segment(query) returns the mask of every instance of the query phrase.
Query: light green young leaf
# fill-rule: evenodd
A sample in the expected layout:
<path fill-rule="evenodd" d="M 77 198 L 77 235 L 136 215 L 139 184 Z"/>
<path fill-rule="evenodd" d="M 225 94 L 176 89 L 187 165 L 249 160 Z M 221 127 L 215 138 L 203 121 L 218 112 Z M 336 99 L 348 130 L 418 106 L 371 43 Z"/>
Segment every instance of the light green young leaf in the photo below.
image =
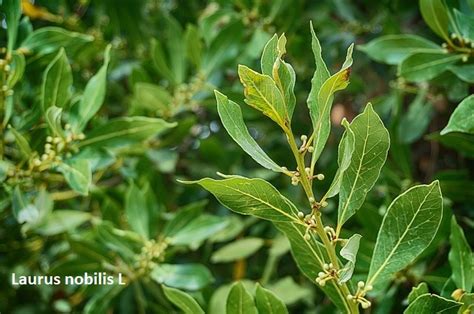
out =
<path fill-rule="evenodd" d="M 5 14 L 5 18 L 7 29 L 7 35 L 8 39 L 7 48 L 7 53 L 10 55 L 13 51 L 16 42 L 18 30 L 18 26 L 21 15 L 21 0 L 8 0 L 3 3 L 0 2 L 2 6 L 2 10 Z"/>
<path fill-rule="evenodd" d="M 20 224 L 23 223 L 33 223 L 37 221 L 40 216 L 39 210 L 35 205 L 31 203 L 27 197 L 21 190 L 19 186 L 17 186 L 13 189 L 12 200 L 12 208 L 14 216 Z"/>
<path fill-rule="evenodd" d="M 134 117 L 128 117 L 112 119 L 106 124 L 95 128 L 89 133 L 86 134 L 86 139 L 78 144 L 79 147 L 114 147 L 133 144 L 146 140 L 176 126 L 176 123 L 169 123 L 161 119 L 136 116 Z"/>
<path fill-rule="evenodd" d="M 11 68 L 7 78 L 7 85 L 10 89 L 14 87 L 18 81 L 20 81 L 23 76 L 25 68 L 26 63 L 24 55 L 15 51 L 12 54 L 12 58 L 10 64 Z"/>
<path fill-rule="evenodd" d="M 281 172 L 282 168 L 275 163 L 261 148 L 255 140 L 251 136 L 244 122 L 241 110 L 238 104 L 230 100 L 224 95 L 216 90 L 215 94 L 217 102 L 217 107 L 219 116 L 225 128 L 234 141 L 250 156 L 258 163 L 262 166 L 270 170 L 277 172 Z"/>
<path fill-rule="evenodd" d="M 452 278 L 457 288 L 461 288 L 465 292 L 470 293 L 472 288 L 474 275 L 473 268 L 474 268 L 471 249 L 462 229 L 457 223 L 455 218 L 453 215 L 451 222 L 451 230 L 450 239 L 451 249 L 449 253 L 449 260 L 452 271 Z"/>
<path fill-rule="evenodd" d="M 243 238 L 230 243 L 224 246 L 213 253 L 210 260 L 214 263 L 224 263 L 238 260 L 247 258 L 255 253 L 263 246 L 264 242 L 261 238 Z"/>
<path fill-rule="evenodd" d="M 92 179 L 92 175 L 89 161 L 84 159 L 79 159 L 77 160 L 69 160 L 71 161 L 61 163 L 58 169 L 63 175 L 66 181 L 71 188 L 75 191 L 82 195 L 88 195 Z"/>
<path fill-rule="evenodd" d="M 285 62 L 282 58 L 286 51 L 285 44 L 286 46 L 286 38 L 283 33 L 278 39 L 276 33 L 267 43 L 264 48 L 261 59 L 262 74 L 272 77 L 284 97 L 285 103 L 290 121 L 293 114 L 296 101 L 294 89 L 296 78 L 295 72 L 291 65 Z"/>
<path fill-rule="evenodd" d="M 134 106 L 140 108 L 157 111 L 159 116 L 166 114 L 170 110 L 170 106 L 172 99 L 172 95 L 164 88 L 158 85 L 144 82 L 140 82 L 134 85 Z"/>
<path fill-rule="evenodd" d="M 129 186 L 125 196 L 125 212 L 127 219 L 127 221 L 132 230 L 136 232 L 142 236 L 147 239 L 150 237 L 149 223 L 149 213 L 145 194 L 146 190 L 144 190 L 136 186 L 133 182 Z"/>
<path fill-rule="evenodd" d="M 339 167 L 330 186 L 330 187 L 323 198 L 325 199 L 330 198 L 338 194 L 340 189 L 342 178 L 345 172 L 350 165 L 352 157 L 355 147 L 355 135 L 350 126 L 347 120 L 344 118 L 341 123 L 344 127 L 345 131 L 339 144 L 338 149 L 338 163 Z"/>
<path fill-rule="evenodd" d="M 463 100 L 456 108 L 450 118 L 448 124 L 440 133 L 442 135 L 453 132 L 459 132 L 463 133 L 474 134 L 474 95 L 471 95 Z"/>
<path fill-rule="evenodd" d="M 304 237 L 306 230 L 306 226 L 301 224 L 281 222 L 274 222 L 274 225 L 290 240 L 292 255 L 300 271 L 312 282 L 318 277 L 318 273 L 324 270 L 323 264 L 330 259 L 323 244 L 319 242 L 319 238 L 314 233 L 310 233 L 311 239 L 307 241 Z M 318 286 L 331 300 L 338 309 L 343 312 L 350 312 L 349 302 L 345 297 L 340 295 L 338 291 L 337 282 L 331 279 L 325 286 Z"/>
<path fill-rule="evenodd" d="M 64 48 L 69 56 L 73 55 L 86 44 L 93 41 L 94 37 L 90 35 L 87 35 L 75 32 L 71 32 L 59 27 L 42 27 L 33 32 L 22 42 L 21 47 L 35 54 L 42 55 L 48 54 L 58 50 L 62 47 Z"/>
<path fill-rule="evenodd" d="M 460 79 L 464 81 L 469 83 L 474 84 L 474 64 L 461 64 L 459 65 L 453 65 L 448 68 L 448 70 L 452 72 L 454 74 Z"/>
<path fill-rule="evenodd" d="M 189 184 L 199 184 L 211 193 L 226 207 L 231 210 L 244 215 L 252 215 L 256 217 L 273 221 L 298 221 L 297 216 L 298 211 L 294 204 L 290 202 L 287 198 L 280 194 L 277 189 L 263 179 L 250 179 L 238 176 L 229 176 L 228 178 L 220 180 L 216 180 L 209 178 L 205 178 L 197 181 L 183 182 Z"/>
<path fill-rule="evenodd" d="M 168 80 L 173 84 L 176 84 L 176 79 L 172 71 L 168 65 L 168 60 L 165 55 L 164 49 L 160 41 L 153 39 L 151 43 L 151 53 L 154 65 L 157 70 L 162 76 Z"/>
<path fill-rule="evenodd" d="M 228 225 L 228 221 L 224 220 L 220 217 L 209 215 L 204 214 L 198 216 L 181 228 L 174 234 L 169 238 L 170 244 L 175 245 L 189 245 L 199 244 L 213 235 L 222 230 Z"/>
<path fill-rule="evenodd" d="M 50 130 L 52 135 L 61 137 L 64 136 L 64 132 L 61 124 L 62 108 L 59 108 L 55 106 L 50 106 L 46 111 L 45 115 L 45 119 L 49 129 Z"/>
<path fill-rule="evenodd" d="M 436 313 L 451 314 L 457 314 L 460 307 L 461 307 L 461 303 L 456 302 L 436 295 L 427 293 L 420 296 L 413 301 L 404 312 L 406 314 Z"/>
<path fill-rule="evenodd" d="M 186 293 L 181 291 L 177 289 L 164 286 L 162 286 L 164 293 L 168 300 L 176 306 L 185 314 L 204 314 L 204 312 L 199 305 L 196 300 Z"/>
<path fill-rule="evenodd" d="M 281 300 L 271 291 L 264 288 L 257 283 L 256 287 L 256 292 L 255 299 L 257 308 L 259 314 L 287 314 L 288 310 L 282 300 Z"/>
<path fill-rule="evenodd" d="M 78 131 L 82 131 L 88 122 L 98 111 L 104 102 L 106 91 L 107 70 L 110 59 L 110 53 L 111 45 L 108 45 L 104 54 L 104 63 L 97 73 L 89 80 L 85 88 L 83 96 L 75 112 L 77 115 L 73 121 L 73 128 Z"/>
<path fill-rule="evenodd" d="M 30 146 L 28 142 L 22 134 L 12 127 L 9 128 L 9 129 L 13 134 L 15 138 L 15 141 L 20 151 L 24 158 L 29 158 L 31 155 L 31 151 L 32 153 Z"/>
<path fill-rule="evenodd" d="M 55 210 L 49 215 L 39 224 L 31 228 L 37 233 L 46 236 L 50 236 L 73 230 L 84 223 L 88 221 L 92 218 L 91 214 L 87 212 L 83 212 L 76 210 Z"/>
<path fill-rule="evenodd" d="M 283 96 L 281 92 L 276 85 L 276 84 L 270 76 L 258 73 L 243 65 L 239 65 L 238 71 L 240 79 L 244 87 L 245 102 L 252 107 L 260 111 L 265 115 L 274 121 L 284 130 L 288 130 L 289 124 L 289 118 L 288 113 Z"/>
<path fill-rule="evenodd" d="M 413 82 L 419 82 L 431 80 L 445 71 L 452 65 L 462 59 L 462 55 L 458 54 L 454 55 L 442 52 L 440 53 L 415 53 L 403 60 L 398 69 L 398 74 L 407 80 Z"/>
<path fill-rule="evenodd" d="M 449 20 L 448 11 L 444 4 L 442 0 L 420 0 L 420 8 L 421 14 L 423 18 L 426 23 L 432 30 L 435 33 L 445 40 L 450 41 L 448 31 Z"/>
<path fill-rule="evenodd" d="M 209 284 L 214 280 L 212 275 L 206 267 L 200 264 L 163 264 L 165 263 L 156 265 L 150 274 L 151 278 L 158 283 L 171 287 L 179 289 L 183 289 L 193 291 L 200 290 Z"/>
<path fill-rule="evenodd" d="M 412 288 L 412 289 L 408 296 L 408 303 L 410 304 L 416 300 L 419 296 L 429 293 L 428 285 L 424 282 L 422 282 L 417 286 Z"/>
<path fill-rule="evenodd" d="M 232 287 L 227 298 L 226 311 L 227 314 L 256 314 L 258 313 L 256 308 L 252 297 L 247 291 L 244 286 L 241 282 L 236 282 Z"/>
<path fill-rule="evenodd" d="M 355 146 L 349 166 L 342 176 L 339 199 L 338 220 L 337 233 L 339 233 L 342 226 L 362 205 L 368 192 L 371 190 L 379 176 L 386 159 L 390 143 L 390 139 L 389 134 L 379 117 L 369 103 L 363 113 L 357 116 L 350 124 L 350 129 L 354 132 L 355 138 Z"/>
<path fill-rule="evenodd" d="M 474 40 L 474 17 L 473 17 L 462 12 L 456 9 L 453 9 L 455 22 L 463 38 L 468 39 L 472 41 Z"/>
<path fill-rule="evenodd" d="M 393 65 L 398 65 L 409 56 L 416 53 L 438 53 L 443 51 L 440 46 L 420 36 L 409 34 L 403 34 L 401 35 L 388 35 L 379 37 L 371 41 L 365 45 L 359 46 L 359 49 L 366 53 L 371 58 L 377 61 Z"/>
<path fill-rule="evenodd" d="M 84 314 L 91 314 L 102 313 L 106 312 L 110 308 L 110 304 L 116 296 L 120 294 L 121 291 L 128 286 L 115 284 L 113 285 L 109 285 L 99 286 L 99 287 L 90 299 L 85 306 L 84 310 Z"/>
<path fill-rule="evenodd" d="M 362 236 L 358 234 L 355 234 L 349 238 L 346 243 L 341 250 L 340 253 L 341 256 L 348 261 L 342 269 L 341 273 L 339 276 L 339 283 L 344 283 L 350 280 L 352 277 L 355 266 L 357 253 L 359 249 L 360 240 Z"/>
<path fill-rule="evenodd" d="M 43 76 L 42 93 L 42 108 L 44 113 L 50 107 L 54 106 L 64 108 L 71 97 L 71 88 L 73 80 L 71 69 L 64 49 L 62 47 L 58 54 L 51 62 L 46 69 Z"/>
<path fill-rule="evenodd" d="M 188 24 L 186 30 L 184 37 L 185 39 L 187 56 L 188 58 L 196 68 L 200 67 L 202 60 L 203 48 L 203 44 L 201 40 L 201 36 L 197 27 L 191 24 Z"/>
<path fill-rule="evenodd" d="M 435 181 L 429 185 L 419 185 L 411 188 L 396 198 L 390 205 L 385 215 L 379 231 L 367 279 L 367 283 L 376 287 L 380 287 L 392 277 L 394 273 L 404 268 L 415 259 L 428 247 L 435 235 L 441 222 L 443 205 L 441 192 L 438 181 Z"/>
<path fill-rule="evenodd" d="M 312 102 L 311 105 L 316 105 L 316 108 L 310 105 L 310 111 L 314 132 L 314 138 L 313 143 L 314 151 L 312 156 L 311 165 L 313 167 L 321 154 L 329 136 L 331 127 L 330 115 L 333 99 L 336 92 L 344 89 L 348 86 L 349 82 L 350 68 L 353 62 L 352 55 L 354 45 L 353 44 L 348 48 L 345 61 L 339 71 L 325 80 L 320 89 L 317 95 L 317 102 Z"/>

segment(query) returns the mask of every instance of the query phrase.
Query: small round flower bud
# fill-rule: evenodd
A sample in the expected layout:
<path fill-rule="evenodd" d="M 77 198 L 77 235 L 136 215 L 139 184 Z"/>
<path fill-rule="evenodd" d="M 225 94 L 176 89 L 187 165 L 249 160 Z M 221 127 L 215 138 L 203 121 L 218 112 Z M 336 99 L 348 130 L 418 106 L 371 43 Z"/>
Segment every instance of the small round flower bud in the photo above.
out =
<path fill-rule="evenodd" d="M 321 208 L 322 206 L 323 208 L 328 206 L 328 202 L 327 201 L 323 201 L 321 204 Z"/>
<path fill-rule="evenodd" d="M 324 174 L 318 174 L 317 173 L 316 178 L 321 181 L 324 180 L 325 177 Z"/>
<path fill-rule="evenodd" d="M 353 300 L 354 297 L 353 296 L 349 294 L 349 296 L 348 294 L 346 298 L 349 300 Z"/>
<path fill-rule="evenodd" d="M 36 166 L 40 166 L 41 165 L 41 161 L 40 160 L 36 158 L 36 159 L 33 160 L 33 165 Z"/>
<path fill-rule="evenodd" d="M 331 263 L 329 263 L 328 267 L 329 265 L 329 269 L 332 269 L 333 268 L 333 264 Z"/>
<path fill-rule="evenodd" d="M 309 197 L 309 199 L 308 199 L 310 203 L 314 203 L 315 201 L 314 197 Z"/>
<path fill-rule="evenodd" d="M 300 139 L 301 137 L 301 141 L 306 142 L 307 140 L 307 136 L 305 135 L 301 135 Z"/>
<path fill-rule="evenodd" d="M 314 151 L 314 147 L 313 146 L 309 146 L 307 150 L 309 151 L 307 152 L 313 153 Z"/>
<path fill-rule="evenodd" d="M 54 139 L 50 136 L 47 136 L 46 138 L 46 142 L 51 143 L 53 140 Z"/>
<path fill-rule="evenodd" d="M 311 237 L 309 234 L 305 234 L 304 237 L 305 240 L 308 241 L 312 238 Z"/>
<path fill-rule="evenodd" d="M 304 213 L 300 211 L 299 213 L 298 211 L 298 218 L 303 219 L 305 215 L 304 214 Z"/>
<path fill-rule="evenodd" d="M 6 64 L 8 65 L 5 65 L 4 70 L 5 72 L 9 72 L 11 69 L 10 65 Z"/>
<path fill-rule="evenodd" d="M 41 157 L 41 158 L 43 161 L 48 159 L 49 156 L 47 154 L 43 154 Z"/>
<path fill-rule="evenodd" d="M 362 281 L 359 281 L 357 284 L 357 285 L 359 288 L 363 288 L 365 285 L 366 284 Z"/>
<path fill-rule="evenodd" d="M 64 127 L 66 131 L 67 130 L 70 130 L 71 129 L 71 125 L 68 123 L 66 123 Z"/>
<path fill-rule="evenodd" d="M 364 288 L 368 291 L 370 291 L 374 288 L 373 287 L 372 285 L 368 285 Z"/>
<path fill-rule="evenodd" d="M 363 302 L 365 303 L 361 303 L 361 307 L 364 309 L 368 309 L 370 306 L 370 304 Z"/>

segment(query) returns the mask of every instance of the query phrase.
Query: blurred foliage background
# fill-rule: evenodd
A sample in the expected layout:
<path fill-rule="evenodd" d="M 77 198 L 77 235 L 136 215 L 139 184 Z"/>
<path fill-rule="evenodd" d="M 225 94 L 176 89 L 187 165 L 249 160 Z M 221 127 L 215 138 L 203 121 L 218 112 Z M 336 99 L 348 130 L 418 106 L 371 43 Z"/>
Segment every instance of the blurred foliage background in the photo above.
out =
<path fill-rule="evenodd" d="M 95 161 L 88 195 L 81 195 L 62 178 L 51 174 L 28 181 L 23 177 L 4 175 L 0 202 L 0 313 L 66 313 L 70 312 L 169 313 L 175 309 L 165 296 L 160 283 L 181 289 L 193 295 L 208 313 L 223 313 L 230 282 L 241 279 L 251 288 L 257 281 L 281 297 L 292 313 L 332 313 L 334 309 L 322 293 L 297 270 L 286 241 L 270 223 L 231 214 L 200 188 L 177 183 L 177 179 L 215 177 L 217 171 L 268 179 L 285 194 L 304 202 L 306 198 L 286 179 L 262 169 L 239 149 L 223 129 L 217 115 L 213 90 L 218 89 L 243 105 L 242 88 L 236 72 L 238 63 L 257 68 L 263 47 L 274 33 L 285 33 L 288 39 L 286 59 L 294 66 L 297 75 L 296 92 L 297 102 L 293 125 L 302 134 L 310 125 L 306 102 L 314 69 L 309 23 L 313 23 L 332 73 L 339 68 L 349 44 L 356 43 L 350 86 L 336 96 L 331 117 L 334 128 L 318 168 L 330 179 L 337 168 L 337 140 L 344 130 L 339 126 L 343 116 L 350 120 L 370 101 L 393 136 L 388 161 L 377 184 L 350 228 L 364 236 L 358 258 L 357 270 L 367 272 L 376 234 L 386 208 L 394 197 L 415 184 L 439 179 L 445 199 L 445 219 L 437 237 L 421 259 L 399 274 L 383 296 L 376 298 L 376 313 L 399 313 L 409 291 L 422 280 L 428 283 L 432 291 L 442 294 L 451 274 L 447 258 L 451 208 L 471 242 L 474 227 L 473 134 L 458 134 L 448 137 L 439 135 L 459 102 L 473 92 L 472 83 L 458 79 L 449 71 L 431 80 L 411 82 L 397 76 L 397 68 L 373 60 L 359 47 L 383 35 L 416 34 L 439 44 L 443 43 L 427 26 L 421 17 L 417 1 L 400 0 L 318 1 L 295 0 L 169 1 L 164 0 L 34 1 L 22 0 L 22 12 L 15 48 L 19 50 L 33 31 L 52 26 L 91 36 L 79 45 L 52 45 L 49 49 L 25 51 L 26 70 L 14 89 L 13 112 L 9 123 L 29 141 L 33 150 L 41 151 L 46 133 L 39 106 L 43 73 L 61 46 L 65 47 L 74 80 L 72 103 L 103 63 L 106 46 L 111 43 L 105 98 L 102 106 L 86 127 L 85 132 L 107 125 L 111 119 L 129 116 L 145 116 L 178 123 L 175 127 L 147 140 L 93 152 L 80 149 L 72 154 Z M 10 274 L 80 274 L 88 271 L 122 272 L 127 278 L 127 286 L 31 286 L 11 287 Z M 283 138 L 274 126 L 247 107 L 242 107 L 252 135 L 278 164 L 294 167 Z M 45 216 L 40 223 L 20 224 L 12 211 L 15 196 L 30 199 Z M 14 135 L 5 126 L 5 154 L 18 158 Z M 0 33 L 0 46 L 7 47 L 6 23 L 4 19 Z M 335 201 L 331 201 L 326 212 L 329 217 L 337 218 Z M 330 180 L 319 182 L 318 195 L 329 186 Z M 449 5 L 462 6 L 470 1 L 449 0 Z M 58 209 L 71 211 L 62 216 L 53 214 Z"/>

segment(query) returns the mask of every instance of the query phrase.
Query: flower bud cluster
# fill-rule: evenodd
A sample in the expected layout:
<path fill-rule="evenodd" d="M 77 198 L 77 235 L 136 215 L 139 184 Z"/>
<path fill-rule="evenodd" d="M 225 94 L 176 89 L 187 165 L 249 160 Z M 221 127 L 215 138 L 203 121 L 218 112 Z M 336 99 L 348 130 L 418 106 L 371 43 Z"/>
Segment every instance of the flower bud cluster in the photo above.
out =
<path fill-rule="evenodd" d="M 327 263 L 323 264 L 323 271 L 319 272 L 317 277 L 314 281 L 322 287 L 325 286 L 326 282 L 333 279 L 337 279 L 338 275 L 337 276 L 337 271 L 333 264 L 332 263 L 326 264 Z"/>
<path fill-rule="evenodd" d="M 371 290 L 373 289 L 372 285 L 366 285 L 363 281 L 359 281 L 357 285 L 357 290 L 355 294 L 353 295 L 349 295 L 348 294 L 347 299 L 355 303 L 360 304 L 363 309 L 367 309 L 371 306 L 371 302 L 365 298 L 366 293 Z"/>
<path fill-rule="evenodd" d="M 153 267 L 155 261 L 162 262 L 164 259 L 164 252 L 168 246 L 168 242 L 164 240 L 158 242 L 152 239 L 153 240 L 146 241 L 144 246 L 142 248 L 140 254 L 136 255 L 136 266 L 140 272 L 145 273 L 149 272 Z"/>

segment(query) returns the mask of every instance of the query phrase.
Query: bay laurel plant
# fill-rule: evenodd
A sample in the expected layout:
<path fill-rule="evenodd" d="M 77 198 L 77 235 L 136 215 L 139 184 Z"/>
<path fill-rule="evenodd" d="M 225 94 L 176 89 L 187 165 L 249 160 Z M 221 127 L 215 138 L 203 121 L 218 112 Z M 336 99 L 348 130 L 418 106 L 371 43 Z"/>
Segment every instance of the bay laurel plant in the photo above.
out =
<path fill-rule="evenodd" d="M 360 241 L 364 241 L 364 235 L 350 233 L 343 225 L 359 210 L 364 211 L 364 200 L 376 182 L 385 163 L 390 145 L 389 133 L 370 103 L 351 121 L 343 119 L 341 123 L 345 130 L 339 142 L 337 160 L 339 167 L 328 190 L 315 193 L 314 182 L 325 179 L 324 169 L 318 169 L 318 161 L 330 136 L 331 126 L 330 115 L 334 94 L 348 86 L 352 63 L 353 44 L 348 48 L 346 58 L 339 71 L 331 75 L 322 56 L 322 47 L 311 26 L 312 41 L 311 45 L 316 65 L 307 102 L 312 125 L 308 133 L 298 136 L 293 132 L 292 117 L 296 104 L 294 89 L 296 78 L 292 66 L 284 60 L 286 39 L 285 35 L 274 35 L 265 46 L 261 58 L 261 68 L 259 72 L 243 65 L 239 66 L 238 73 L 244 88 L 245 102 L 278 125 L 295 160 L 295 165 L 277 165 L 251 136 L 245 124 L 240 106 L 219 91 L 215 91 L 218 112 L 223 125 L 235 142 L 251 157 L 263 167 L 288 177 L 292 184 L 301 188 L 307 201 L 305 207 L 299 207 L 264 179 L 221 174 L 221 179 L 206 178 L 188 183 L 198 184 L 211 193 L 226 207 L 238 213 L 271 221 L 289 240 L 293 257 L 302 273 L 318 286 L 341 312 L 356 313 L 372 306 L 371 297 L 381 293 L 396 273 L 412 263 L 432 241 L 441 222 L 443 207 L 441 191 L 438 182 L 413 186 L 394 199 L 388 208 L 379 231 L 368 274 L 360 274 L 367 279 L 356 282 L 353 278 Z M 338 221 L 332 222 L 324 214 L 329 200 L 338 196 Z M 249 314 L 254 304 L 247 301 Z"/>

